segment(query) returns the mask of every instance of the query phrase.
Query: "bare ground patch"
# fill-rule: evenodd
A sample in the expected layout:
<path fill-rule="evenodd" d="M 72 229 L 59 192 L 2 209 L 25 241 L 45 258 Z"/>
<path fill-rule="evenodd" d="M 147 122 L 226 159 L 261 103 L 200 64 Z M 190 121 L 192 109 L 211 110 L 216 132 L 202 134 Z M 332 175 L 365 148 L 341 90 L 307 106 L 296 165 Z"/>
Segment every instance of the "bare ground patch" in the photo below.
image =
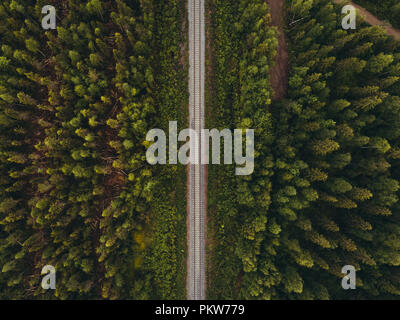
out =
<path fill-rule="evenodd" d="M 266 0 L 270 8 L 271 21 L 271 25 L 277 27 L 279 32 L 278 37 L 278 43 L 277 54 L 275 58 L 275 63 L 273 67 L 270 72 L 270 80 L 271 86 L 274 92 L 273 100 L 278 100 L 283 98 L 286 96 L 288 83 L 289 63 L 288 47 L 286 41 L 284 29 L 283 8 L 284 0 Z"/>

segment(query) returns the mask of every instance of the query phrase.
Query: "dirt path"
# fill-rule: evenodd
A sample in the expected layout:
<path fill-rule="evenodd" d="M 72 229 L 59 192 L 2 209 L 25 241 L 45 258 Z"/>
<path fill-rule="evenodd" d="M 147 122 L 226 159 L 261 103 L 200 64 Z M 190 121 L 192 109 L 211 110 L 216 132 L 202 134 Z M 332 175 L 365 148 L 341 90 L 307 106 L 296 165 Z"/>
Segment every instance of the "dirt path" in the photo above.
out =
<path fill-rule="evenodd" d="M 351 1 L 335 0 L 334 1 L 335 3 L 340 4 L 346 4 L 346 3 L 350 4 L 355 7 L 358 11 L 359 14 L 364 18 L 366 22 L 374 26 L 382 26 L 386 31 L 388 35 L 393 36 L 394 36 L 395 39 L 400 40 L 400 30 L 386 24 L 364 8 L 359 5 L 358 5 Z"/>
<path fill-rule="evenodd" d="M 278 43 L 277 54 L 275 59 L 275 63 L 270 73 L 270 78 L 271 86 L 274 92 L 273 100 L 278 100 L 284 98 L 286 95 L 288 83 L 289 61 L 288 49 L 284 30 L 283 7 L 284 0 L 267 0 L 270 10 L 272 21 L 272 25 L 277 27 L 279 32 L 278 39 Z"/>

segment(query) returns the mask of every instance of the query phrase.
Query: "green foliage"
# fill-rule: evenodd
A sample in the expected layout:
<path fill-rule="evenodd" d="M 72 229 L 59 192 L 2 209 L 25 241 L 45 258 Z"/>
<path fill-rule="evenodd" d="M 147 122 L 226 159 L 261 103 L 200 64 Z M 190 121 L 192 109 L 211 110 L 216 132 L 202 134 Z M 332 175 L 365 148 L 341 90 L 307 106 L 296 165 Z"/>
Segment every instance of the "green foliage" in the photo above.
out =
<path fill-rule="evenodd" d="M 224 1 L 215 0 L 212 4 L 213 78 L 209 88 L 211 124 L 220 127 L 232 127 L 242 123 L 239 119 L 247 118 L 246 111 L 251 110 L 251 125 L 263 128 L 264 135 L 255 136 L 261 146 L 256 153 L 258 166 L 251 177 L 234 179 L 233 169 L 224 167 L 211 168 L 209 178 L 209 211 L 214 218 L 210 228 L 214 237 L 213 241 L 210 296 L 214 298 L 273 299 L 356 299 L 395 298 L 399 293 L 398 251 L 399 241 L 399 137 L 400 133 L 399 84 L 400 46 L 381 29 L 363 24 L 355 30 L 342 31 L 340 8 L 328 0 L 307 0 L 286 1 L 286 27 L 290 51 L 290 73 L 287 99 L 273 102 L 268 108 L 269 98 L 264 96 L 263 116 L 259 115 L 260 106 L 258 96 L 246 96 L 247 88 L 254 85 L 251 76 L 256 73 L 256 66 L 246 68 L 246 77 L 241 79 L 241 67 L 252 61 L 247 55 L 252 48 L 244 45 L 243 34 L 262 37 L 248 26 L 241 26 L 241 4 L 227 6 Z M 351 264 L 357 268 L 357 293 L 341 290 L 341 267 Z M 270 92 L 270 84 L 264 84 L 256 93 Z M 268 121 L 258 125 L 256 120 L 267 117 Z M 274 127 L 265 125 L 273 121 Z M 249 7 L 258 2 L 252 1 Z"/>
<path fill-rule="evenodd" d="M 398 159 L 392 156 L 398 148 L 399 126 L 398 97 L 399 93 L 398 74 L 400 46 L 381 29 L 364 24 L 353 31 L 343 31 L 340 27 L 341 20 L 340 9 L 327 0 L 316 0 L 311 7 L 308 1 L 297 0 L 295 6 L 287 0 L 287 30 L 291 53 L 291 66 L 288 95 L 287 99 L 273 103 L 271 109 L 276 123 L 275 174 L 272 181 L 272 196 L 271 215 L 282 230 L 272 241 L 268 235 L 264 236 L 263 247 L 274 246 L 275 255 L 270 263 L 275 264 L 282 274 L 282 281 L 276 283 L 272 295 L 270 286 L 259 292 L 257 298 L 263 298 L 263 292 L 268 292 L 268 297 L 283 299 L 334 299 L 361 298 L 368 299 L 387 297 L 397 294 L 400 283 L 394 267 L 398 263 L 396 254 L 399 218 L 398 214 Z M 348 264 L 356 266 L 357 270 L 358 289 L 356 294 L 341 290 L 341 268 Z M 381 285 L 389 279 L 391 286 Z M 390 234 L 393 242 L 387 241 Z"/>
<path fill-rule="evenodd" d="M 251 278 L 259 262 L 258 255 L 261 249 L 262 234 L 269 230 L 274 234 L 279 233 L 279 226 L 272 221 L 269 226 L 268 213 L 271 185 L 269 179 L 272 174 L 271 168 L 272 160 L 261 156 L 269 153 L 272 140 L 272 120 L 268 109 L 272 94 L 269 83 L 269 73 L 276 50 L 277 42 L 275 29 L 269 27 L 270 17 L 266 3 L 258 0 L 229 2 L 220 0 L 216 0 L 209 3 L 211 12 L 209 16 L 212 32 L 210 36 L 212 45 L 211 54 L 213 58 L 212 65 L 213 73 L 209 74 L 208 103 L 210 118 L 206 126 L 210 128 L 254 128 L 256 141 L 255 152 L 257 156 L 255 160 L 256 167 L 253 175 L 249 177 L 235 177 L 235 166 L 210 166 L 208 193 L 208 214 L 211 218 L 209 235 L 212 239 L 213 245 L 210 255 L 211 263 L 209 274 L 212 285 L 209 291 L 209 297 L 217 299 L 232 299 L 239 297 L 239 286 L 242 282 L 250 285 L 254 293 L 259 292 L 261 286 L 255 284 Z"/>
<path fill-rule="evenodd" d="M 168 120 L 172 112 L 176 115 L 186 97 L 183 70 L 178 71 L 180 57 L 176 49 L 183 41 L 179 27 L 184 18 L 183 1 L 174 1 L 163 4 L 152 0 L 132 1 L 68 0 L 58 12 L 57 31 L 43 32 L 40 26 L 44 1 L 11 0 L 0 4 L 0 151 L 0 268 L 0 298 L 85 299 L 143 299 L 165 297 L 184 298 L 184 283 L 182 238 L 175 235 L 178 226 L 184 239 L 184 197 L 171 201 L 171 195 L 180 182 L 179 193 L 185 195 L 184 172 L 165 180 L 165 172 L 146 163 L 144 142 L 147 131 Z M 46 293 L 40 286 L 42 266 L 55 265 L 57 272 L 57 290 Z M 162 215 L 170 223 L 159 227 L 156 223 Z M 177 97 L 159 111 L 169 94 Z M 167 185 L 171 187 L 161 194 L 156 191 Z M 170 50 L 175 50 L 175 60 L 170 59 Z M 170 256 L 164 255 L 165 247 L 171 252 Z M 149 261 L 158 261 L 155 267 Z M 164 24 L 154 23 L 164 19 Z M 170 69 L 178 70 L 172 75 Z"/>
<path fill-rule="evenodd" d="M 3 0 L 0 7 L 0 132 L 0 299 L 181 299 L 185 298 L 186 212 L 186 169 L 181 166 L 150 166 L 146 161 L 145 134 L 152 128 L 168 129 L 168 121 L 177 120 L 180 128 L 187 128 L 186 0 L 137 0 L 133 1 L 67 0 L 57 21 L 58 29 L 45 32 L 38 26 L 44 1 Z M 278 31 L 271 27 L 268 7 L 263 0 L 207 1 L 209 41 L 208 54 L 207 112 L 209 128 L 255 128 L 255 172 L 250 176 L 235 176 L 235 166 L 209 166 L 208 202 L 209 232 L 209 299 L 356 299 L 395 298 L 400 294 L 400 218 L 399 213 L 400 169 L 400 45 L 378 28 L 362 24 L 356 30 L 342 31 L 340 9 L 330 0 L 286 0 L 286 30 L 290 52 L 289 88 L 287 98 L 273 102 L 269 76 L 276 52 Z M 47 264 L 55 265 L 58 275 L 56 292 L 44 292 L 40 286 L 40 269 Z M 342 266 L 350 264 L 358 269 L 357 293 L 343 291 L 340 286 Z M 400 8 L 394 1 L 386 0 L 379 7 L 369 0 L 370 9 L 387 17 L 396 25 Z"/>

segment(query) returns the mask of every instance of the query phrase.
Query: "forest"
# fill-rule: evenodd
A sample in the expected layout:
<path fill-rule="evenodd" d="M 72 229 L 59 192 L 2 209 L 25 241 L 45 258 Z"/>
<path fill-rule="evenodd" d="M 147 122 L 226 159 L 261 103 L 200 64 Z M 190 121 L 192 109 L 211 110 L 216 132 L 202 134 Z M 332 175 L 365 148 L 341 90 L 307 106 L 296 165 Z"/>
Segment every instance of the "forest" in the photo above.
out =
<path fill-rule="evenodd" d="M 178 121 L 178 129 L 188 128 L 188 30 L 187 0 L 65 0 L 3 0 L 0 4 L 0 189 L 0 299 L 136 299 L 185 299 L 187 265 L 187 168 L 182 165 L 150 166 L 146 160 L 146 133 L 155 127 L 168 131 L 169 121 Z M 270 77 L 277 55 L 279 30 L 271 25 L 270 10 L 265 0 L 206 0 L 206 128 L 255 129 L 255 170 L 251 176 L 236 176 L 235 165 L 208 165 L 207 223 L 207 299 L 228 299 L 289 300 L 400 299 L 400 44 L 381 29 L 360 22 L 355 30 L 343 30 L 341 8 L 331 0 L 284 0 L 284 29 L 289 52 L 289 79 L 286 97 L 275 99 Z M 400 27 L 400 5 L 394 0 L 356 2 L 396 27 Z M 41 269 L 51 264 L 57 269 L 57 289 L 46 291 L 41 286 Z M 40 23 L 44 5 L 57 7 L 57 30 L 43 30 Z M 342 270 L 346 264 L 357 269 L 357 290 L 342 290 Z"/>
<path fill-rule="evenodd" d="M 291 63 L 288 99 L 278 102 L 271 107 L 276 120 L 276 164 L 271 215 L 277 215 L 283 232 L 279 235 L 281 247 L 276 256 L 278 266 L 284 260 L 286 275 L 282 275 L 282 289 L 285 295 L 314 299 L 367 299 L 393 297 L 400 294 L 399 252 L 400 238 L 398 197 L 399 185 L 398 179 L 399 89 L 399 43 L 386 35 L 381 28 L 363 25 L 350 33 L 337 27 L 341 20 L 340 11 L 330 1 L 320 0 L 307 5 L 307 1 L 296 1 L 287 4 L 288 35 L 290 39 Z M 353 265 L 357 268 L 359 290 L 352 292 L 345 291 L 337 284 L 343 265 Z M 303 20 L 301 24 L 291 23 L 304 15 L 311 18 Z"/>
<path fill-rule="evenodd" d="M 288 39 L 290 62 L 288 94 L 286 98 L 271 102 L 267 75 L 274 49 L 274 32 L 256 28 L 268 22 L 268 9 L 254 10 L 264 18 L 252 16 L 250 25 L 242 29 L 233 19 L 241 20 L 251 16 L 250 12 L 242 11 L 241 5 L 249 1 L 240 1 L 237 9 L 232 9 L 223 1 L 214 0 L 212 4 L 214 80 L 211 88 L 213 116 L 218 125 L 247 125 L 262 129 L 256 137 L 257 150 L 256 169 L 252 177 L 242 180 L 233 177 L 229 170 L 215 169 L 212 183 L 217 185 L 218 194 L 209 193 L 209 210 L 214 219 L 210 228 L 216 244 L 209 249 L 212 253 L 210 296 L 217 299 L 396 299 L 400 293 L 400 235 L 399 194 L 400 74 L 400 44 L 386 35 L 383 29 L 362 24 L 355 30 L 344 31 L 341 27 L 341 8 L 328 0 L 297 0 L 285 2 L 286 32 Z M 353 265 L 357 271 L 357 290 L 343 290 L 341 286 L 342 268 L 346 265 Z M 262 48 L 269 48 L 269 55 L 257 56 Z M 264 6 L 263 1 L 252 1 L 254 8 Z M 222 107 L 216 116 L 214 109 L 219 103 Z M 263 90 L 251 90 L 262 84 Z M 226 77 L 227 69 L 232 76 Z"/>
<path fill-rule="evenodd" d="M 210 259 L 209 282 L 209 298 L 214 299 L 231 299 L 237 296 L 238 283 L 248 281 L 242 272 L 249 272 L 253 267 L 261 247 L 261 236 L 267 227 L 267 214 L 270 203 L 271 180 L 273 161 L 270 155 L 273 138 L 271 113 L 268 109 L 272 96 L 269 81 L 269 73 L 276 51 L 277 42 L 275 29 L 269 27 L 270 18 L 267 4 L 261 0 L 243 0 L 232 3 L 222 0 L 209 1 L 210 48 L 208 56 L 212 71 L 208 76 L 208 83 L 206 100 L 208 120 L 207 126 L 211 128 L 253 128 L 255 132 L 255 171 L 251 176 L 237 177 L 234 172 L 234 166 L 210 166 L 208 180 L 208 214 L 210 218 L 209 235 L 212 239 L 213 246 L 209 250 L 208 259 Z"/>
<path fill-rule="evenodd" d="M 61 5 L 58 1 L 43 1 L 5 0 L 0 5 L 0 44 L 0 270 L 0 298 L 81 299 L 119 299 L 184 298 L 185 200 L 179 197 L 185 193 L 185 168 L 153 167 L 147 164 L 145 157 L 145 135 L 150 128 L 167 126 L 171 115 L 182 123 L 186 122 L 186 85 L 184 49 L 186 34 L 182 27 L 186 18 L 183 1 L 133 1 L 67 0 Z M 44 265 L 53 265 L 57 271 L 57 290 L 46 293 L 40 286 L 41 270 Z M 57 30 L 41 30 L 42 7 L 49 4 L 57 7 Z"/>

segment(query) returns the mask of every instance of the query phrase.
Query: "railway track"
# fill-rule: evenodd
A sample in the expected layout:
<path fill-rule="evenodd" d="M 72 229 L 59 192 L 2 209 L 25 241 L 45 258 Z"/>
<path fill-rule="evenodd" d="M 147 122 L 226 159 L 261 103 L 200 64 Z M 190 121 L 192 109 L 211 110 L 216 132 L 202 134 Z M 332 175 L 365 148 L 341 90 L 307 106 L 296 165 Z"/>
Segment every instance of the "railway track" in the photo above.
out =
<path fill-rule="evenodd" d="M 189 217 L 188 236 L 189 234 L 188 255 L 187 296 L 189 300 L 205 300 L 205 213 L 206 209 L 205 202 L 205 168 L 199 160 L 199 164 L 189 164 L 189 200 L 188 204 L 189 208 Z M 204 0 L 188 0 L 189 34 L 189 106 L 190 128 L 196 131 L 198 139 L 197 148 L 195 152 L 197 160 L 201 158 L 201 147 L 200 135 L 201 131 L 204 127 L 204 95 L 205 55 L 205 31 L 204 8 Z"/>

